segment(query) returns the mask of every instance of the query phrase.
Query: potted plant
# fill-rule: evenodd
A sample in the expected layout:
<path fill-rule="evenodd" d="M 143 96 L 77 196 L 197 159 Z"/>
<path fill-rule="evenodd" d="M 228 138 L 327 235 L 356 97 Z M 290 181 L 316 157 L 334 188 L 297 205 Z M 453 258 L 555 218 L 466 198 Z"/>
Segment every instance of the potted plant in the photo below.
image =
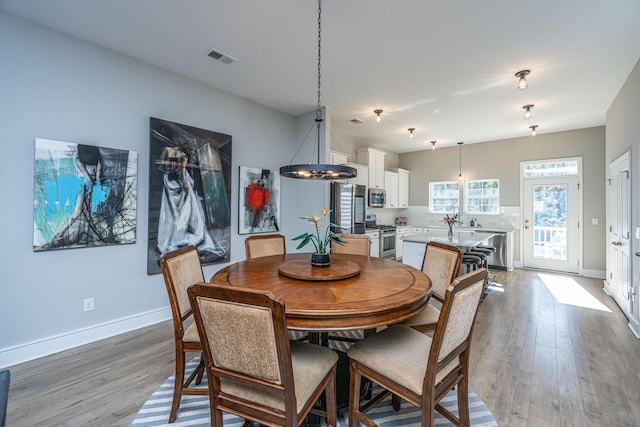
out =
<path fill-rule="evenodd" d="M 335 233 L 332 228 L 339 229 L 343 228 L 326 220 L 331 211 L 327 211 L 324 207 L 321 211 L 322 218 L 320 215 L 314 215 L 310 217 L 298 217 L 301 219 L 308 221 L 313 224 L 316 233 L 310 233 L 306 232 L 293 238 L 292 240 L 302 240 L 299 244 L 296 249 L 301 249 L 310 242 L 314 245 L 315 251 L 312 255 L 311 262 L 314 267 L 330 267 L 330 242 L 332 241 L 345 246 L 348 243 Z"/>

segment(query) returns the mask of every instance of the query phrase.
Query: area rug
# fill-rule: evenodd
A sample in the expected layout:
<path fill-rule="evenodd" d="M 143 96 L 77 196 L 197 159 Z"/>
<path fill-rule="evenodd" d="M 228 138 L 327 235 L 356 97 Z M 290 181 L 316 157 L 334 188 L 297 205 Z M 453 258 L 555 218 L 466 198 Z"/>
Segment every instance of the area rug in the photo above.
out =
<path fill-rule="evenodd" d="M 209 400 L 207 396 L 183 396 L 176 420 L 174 424 L 167 424 L 173 395 L 174 376 L 170 376 L 144 404 L 131 425 L 136 427 L 167 426 L 178 427 L 182 426 L 199 427 L 210 426 Z M 391 398 L 387 399 L 368 412 L 372 419 L 381 426 L 420 426 L 420 410 L 404 401 L 399 412 L 395 412 L 391 405 Z M 476 394 L 470 390 L 469 397 L 471 425 L 477 427 L 484 427 L 497 426 L 495 419 L 489 410 Z M 457 401 L 456 392 L 452 391 L 441 401 L 441 405 L 457 415 Z M 224 427 L 241 427 L 243 423 L 242 419 L 236 416 L 224 413 Z M 338 427 L 348 427 L 347 410 L 338 413 Z M 447 419 L 436 413 L 436 425 L 452 425 Z M 197 366 L 197 360 L 193 360 L 187 364 L 187 373 Z M 202 385 L 206 387 L 206 380 L 203 379 Z M 325 420 L 321 419 L 323 427 Z"/>

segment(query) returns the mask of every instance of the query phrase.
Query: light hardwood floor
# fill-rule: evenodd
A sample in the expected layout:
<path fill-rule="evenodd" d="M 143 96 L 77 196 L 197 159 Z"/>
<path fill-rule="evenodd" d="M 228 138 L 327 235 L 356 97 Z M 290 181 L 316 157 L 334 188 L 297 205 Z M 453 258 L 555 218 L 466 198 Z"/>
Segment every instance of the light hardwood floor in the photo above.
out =
<path fill-rule="evenodd" d="M 529 270 L 516 270 L 512 272 L 496 272 L 499 285 L 480 306 L 473 338 L 471 361 L 471 387 L 487 405 L 501 426 L 640 426 L 640 342 L 633 336 L 621 311 L 603 292 L 601 280 Z M 13 367 L 7 422 L 7 426 L 125 426 L 130 424 L 142 404 L 173 371 L 173 347 L 171 322 L 159 324 Z M 569 293 L 565 298 L 576 300 L 585 289 L 606 311 L 559 302 L 549 290 L 545 282 Z"/>

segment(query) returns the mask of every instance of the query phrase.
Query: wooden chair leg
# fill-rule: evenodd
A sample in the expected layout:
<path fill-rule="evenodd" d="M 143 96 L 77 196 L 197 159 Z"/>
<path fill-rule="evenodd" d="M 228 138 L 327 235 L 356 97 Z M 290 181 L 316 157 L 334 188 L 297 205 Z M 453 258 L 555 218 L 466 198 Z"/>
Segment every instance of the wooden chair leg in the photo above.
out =
<path fill-rule="evenodd" d="M 336 369 L 334 366 L 332 375 L 328 384 L 325 390 L 325 395 L 326 409 L 327 421 L 328 427 L 337 427 L 337 410 L 336 387 L 336 376 L 337 374 Z"/>
<path fill-rule="evenodd" d="M 394 394 L 392 396 L 392 405 L 394 409 L 396 412 L 400 411 L 401 407 L 401 401 L 400 397 Z"/>
<path fill-rule="evenodd" d="M 350 360 L 350 379 L 349 398 L 348 421 L 348 427 L 357 427 L 357 422 L 355 414 L 359 409 L 360 401 L 361 374 L 357 373 L 352 360 Z"/>
<path fill-rule="evenodd" d="M 175 422 L 182 395 L 181 391 L 183 386 L 184 377 L 185 369 L 185 356 L 184 352 L 180 350 L 181 351 L 176 351 L 175 359 L 176 361 L 176 369 L 174 385 L 174 389 L 172 405 L 169 418 L 169 423 Z"/>

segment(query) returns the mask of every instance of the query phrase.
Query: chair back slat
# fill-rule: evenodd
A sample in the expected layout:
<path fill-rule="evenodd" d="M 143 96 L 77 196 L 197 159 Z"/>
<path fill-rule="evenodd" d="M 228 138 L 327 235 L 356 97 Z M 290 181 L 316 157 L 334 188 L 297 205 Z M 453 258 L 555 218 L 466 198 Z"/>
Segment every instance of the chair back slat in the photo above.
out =
<path fill-rule="evenodd" d="M 342 239 L 346 241 L 345 245 L 334 242 L 331 243 L 331 252 L 334 253 L 369 256 L 371 241 L 369 236 L 365 234 L 338 234 Z"/>
<path fill-rule="evenodd" d="M 193 246 L 188 246 L 166 254 L 160 261 L 162 271 L 172 307 L 172 311 L 175 304 L 175 309 L 180 317 L 184 317 L 191 309 L 187 292 L 187 288 L 195 283 L 204 281 L 203 273 L 197 249 Z"/>
<path fill-rule="evenodd" d="M 286 254 L 286 245 L 284 236 L 277 234 L 272 234 L 268 235 L 261 235 L 251 236 L 245 239 L 245 243 L 246 259 L 251 259 L 261 257 L 276 255 L 282 255 Z"/>
<path fill-rule="evenodd" d="M 431 349 L 430 359 L 435 359 L 438 363 L 449 358 L 452 353 L 458 354 L 466 349 L 470 341 L 473 326 L 482 294 L 486 284 L 488 272 L 483 268 L 467 274 L 455 280 L 447 290 Z"/>
<path fill-rule="evenodd" d="M 463 253 L 458 247 L 437 242 L 429 242 L 426 246 L 425 255 L 423 260 L 422 271 L 431 279 L 432 285 L 431 294 L 440 301 L 444 300 L 446 289 L 459 274 L 460 266 L 462 261 Z"/>
<path fill-rule="evenodd" d="M 207 335 L 207 339 L 214 365 L 219 368 L 240 373 L 274 383 L 281 384 L 280 370 L 271 310 L 265 307 L 257 307 L 235 302 L 223 301 L 211 298 L 198 297 L 198 304 Z"/>

